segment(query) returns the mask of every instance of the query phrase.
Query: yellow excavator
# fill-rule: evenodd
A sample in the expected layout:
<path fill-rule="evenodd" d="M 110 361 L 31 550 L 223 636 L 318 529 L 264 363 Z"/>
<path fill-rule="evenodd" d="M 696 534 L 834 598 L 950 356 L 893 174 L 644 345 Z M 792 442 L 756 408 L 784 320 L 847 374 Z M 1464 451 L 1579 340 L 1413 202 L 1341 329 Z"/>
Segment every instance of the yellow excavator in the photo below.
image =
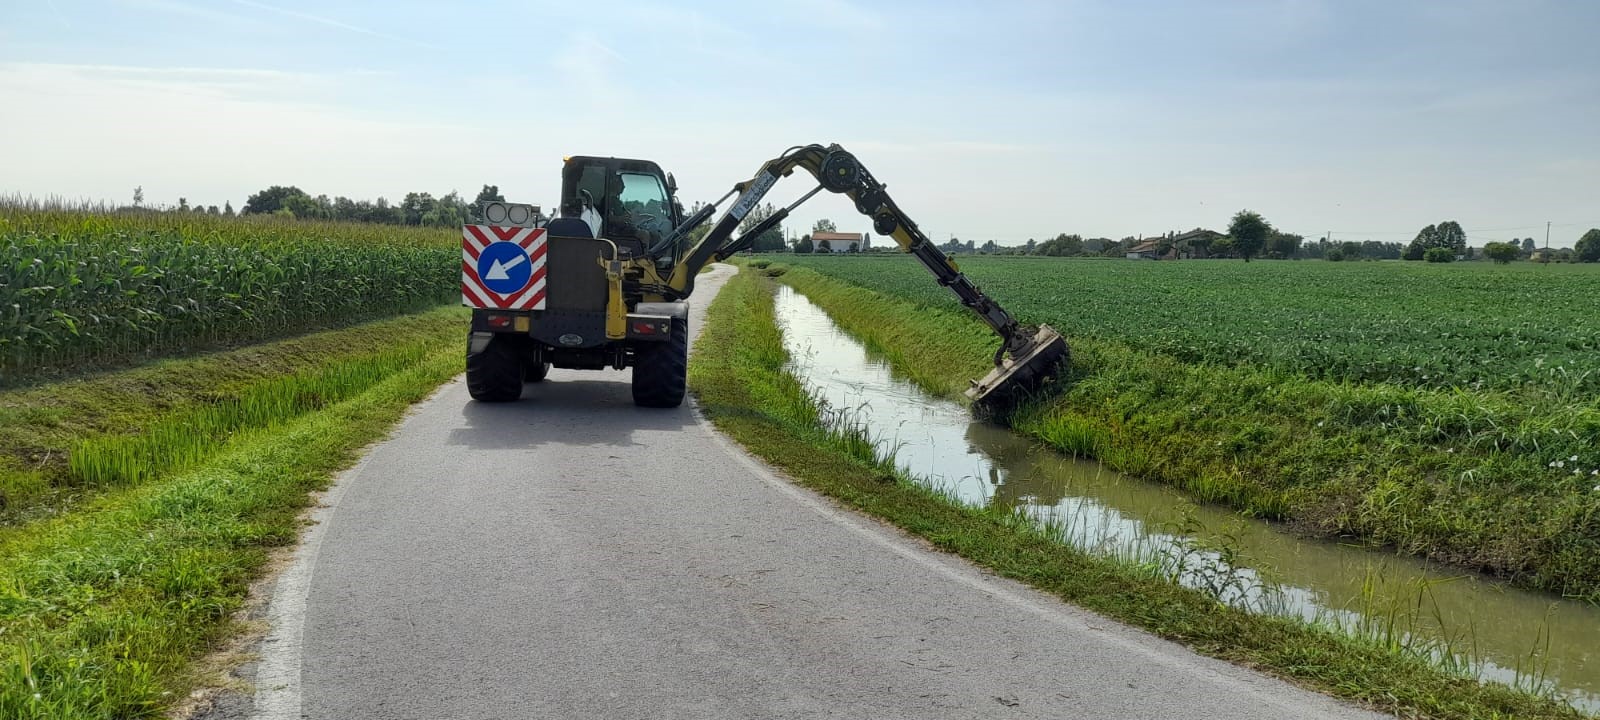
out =
<path fill-rule="evenodd" d="M 858 211 L 872 220 L 874 232 L 891 237 L 1001 337 L 991 373 L 973 383 L 966 394 L 984 412 L 1003 411 L 1052 376 L 1070 356 L 1065 339 L 1049 326 L 1023 327 L 995 301 L 980 291 L 895 203 L 855 156 L 837 145 L 792 147 L 717 200 L 686 217 L 672 176 L 651 161 L 587 156 L 568 157 L 564 163 L 561 204 L 552 218 L 533 205 L 489 201 L 480 208 L 482 222 L 463 226 L 463 302 L 473 309 L 467 356 L 467 381 L 471 398 L 488 403 L 519 400 L 525 383 L 543 381 L 550 367 L 578 369 L 633 368 L 632 395 L 637 406 L 674 408 L 683 402 L 686 379 L 688 324 L 687 303 L 702 268 L 748 248 L 803 203 L 823 190 L 848 196 Z M 798 168 L 816 177 L 817 187 L 734 238 L 737 228 L 778 181 Z M 734 200 L 697 242 L 691 238 L 730 198 Z"/>

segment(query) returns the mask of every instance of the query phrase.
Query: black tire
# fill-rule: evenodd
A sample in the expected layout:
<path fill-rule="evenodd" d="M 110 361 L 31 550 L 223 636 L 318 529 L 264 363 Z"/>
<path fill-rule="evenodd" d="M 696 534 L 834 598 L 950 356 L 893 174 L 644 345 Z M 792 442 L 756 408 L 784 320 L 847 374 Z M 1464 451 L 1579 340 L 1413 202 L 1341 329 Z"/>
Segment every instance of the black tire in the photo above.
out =
<path fill-rule="evenodd" d="M 674 318 L 671 325 L 671 338 L 666 342 L 640 343 L 636 346 L 631 388 L 634 402 L 639 407 L 674 408 L 682 404 L 686 392 L 687 344 L 688 327 L 686 319 Z"/>
<path fill-rule="evenodd" d="M 517 348 L 508 340 L 498 337 L 491 340 L 482 352 L 477 354 L 468 353 L 466 363 L 467 384 L 470 396 L 478 402 L 510 402 L 520 399 L 523 388 L 524 365 Z"/>
<path fill-rule="evenodd" d="M 524 382 L 531 383 L 541 382 L 545 380 L 551 366 L 549 362 L 537 362 L 526 365 L 524 372 Z"/>

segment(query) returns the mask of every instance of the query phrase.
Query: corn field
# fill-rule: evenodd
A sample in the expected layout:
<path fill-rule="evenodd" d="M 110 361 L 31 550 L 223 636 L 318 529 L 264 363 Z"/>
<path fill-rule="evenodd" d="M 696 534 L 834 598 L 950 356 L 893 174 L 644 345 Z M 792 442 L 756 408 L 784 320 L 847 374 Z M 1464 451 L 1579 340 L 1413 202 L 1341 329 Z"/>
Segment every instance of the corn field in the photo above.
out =
<path fill-rule="evenodd" d="M 265 218 L 225 218 L 176 213 L 105 213 L 0 205 L 0 382 L 48 369 L 86 366 L 243 342 L 403 313 L 452 301 L 458 292 L 456 233 L 450 230 L 320 223 Z"/>

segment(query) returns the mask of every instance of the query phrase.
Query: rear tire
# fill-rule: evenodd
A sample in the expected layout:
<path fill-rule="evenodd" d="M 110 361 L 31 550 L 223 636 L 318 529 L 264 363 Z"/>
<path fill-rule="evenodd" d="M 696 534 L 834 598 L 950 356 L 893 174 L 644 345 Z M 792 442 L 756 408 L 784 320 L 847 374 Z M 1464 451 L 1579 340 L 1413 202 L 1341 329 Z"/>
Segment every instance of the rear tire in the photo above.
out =
<path fill-rule="evenodd" d="M 468 353 L 466 364 L 467 384 L 470 396 L 478 402 L 511 402 L 519 399 L 523 389 L 524 369 L 523 360 L 514 344 L 502 337 L 492 338 L 481 354 Z"/>
<path fill-rule="evenodd" d="M 686 390 L 687 350 L 687 337 L 688 331 L 686 318 L 673 318 L 671 324 L 671 338 L 665 342 L 636 344 L 632 381 L 632 393 L 635 404 L 640 407 L 675 408 L 682 404 Z"/>

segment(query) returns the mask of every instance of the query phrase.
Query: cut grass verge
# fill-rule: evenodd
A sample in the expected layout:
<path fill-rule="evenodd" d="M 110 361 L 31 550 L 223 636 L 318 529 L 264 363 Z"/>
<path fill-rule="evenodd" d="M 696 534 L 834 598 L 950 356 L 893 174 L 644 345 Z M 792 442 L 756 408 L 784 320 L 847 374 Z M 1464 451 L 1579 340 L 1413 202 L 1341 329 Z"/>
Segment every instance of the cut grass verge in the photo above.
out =
<path fill-rule="evenodd" d="M 188 665 L 229 631 L 231 613 L 240 606 L 273 547 L 294 542 L 310 493 L 328 485 L 332 473 L 353 463 L 364 446 L 382 437 L 407 409 L 461 370 L 460 325 L 454 333 L 357 395 L 279 424 L 236 431 L 220 453 L 188 472 L 106 492 L 65 515 L 30 523 L 26 533 L 13 533 L 0 564 L 0 717 L 22 719 L 136 718 L 157 716 L 195 684 Z"/>
<path fill-rule="evenodd" d="M 1447 672 L 1424 661 L 1292 619 L 1249 614 L 1155 576 L 1152 569 L 1076 551 L 1010 511 L 963 506 L 895 471 L 891 460 L 877 456 L 864 436 L 820 412 L 801 384 L 784 370 L 787 356 L 774 318 L 770 283 L 749 270 L 730 280 L 709 309 L 709 320 L 697 346 L 690 382 L 704 412 L 718 428 L 807 487 L 883 519 L 945 550 L 1086 608 L 1184 644 L 1200 652 L 1286 677 L 1309 687 L 1405 717 L 1462 718 L 1580 718 L 1584 716 L 1562 703 Z M 930 348 L 927 355 L 960 362 L 941 348 Z"/>
<path fill-rule="evenodd" d="M 233 350 L 159 362 L 135 369 L 0 392 L 0 526 L 15 525 L 65 509 L 109 487 L 136 484 L 203 461 L 230 435 L 250 428 L 263 427 L 347 399 L 448 342 L 460 341 L 464 310 L 448 307 L 427 312 Z"/>

